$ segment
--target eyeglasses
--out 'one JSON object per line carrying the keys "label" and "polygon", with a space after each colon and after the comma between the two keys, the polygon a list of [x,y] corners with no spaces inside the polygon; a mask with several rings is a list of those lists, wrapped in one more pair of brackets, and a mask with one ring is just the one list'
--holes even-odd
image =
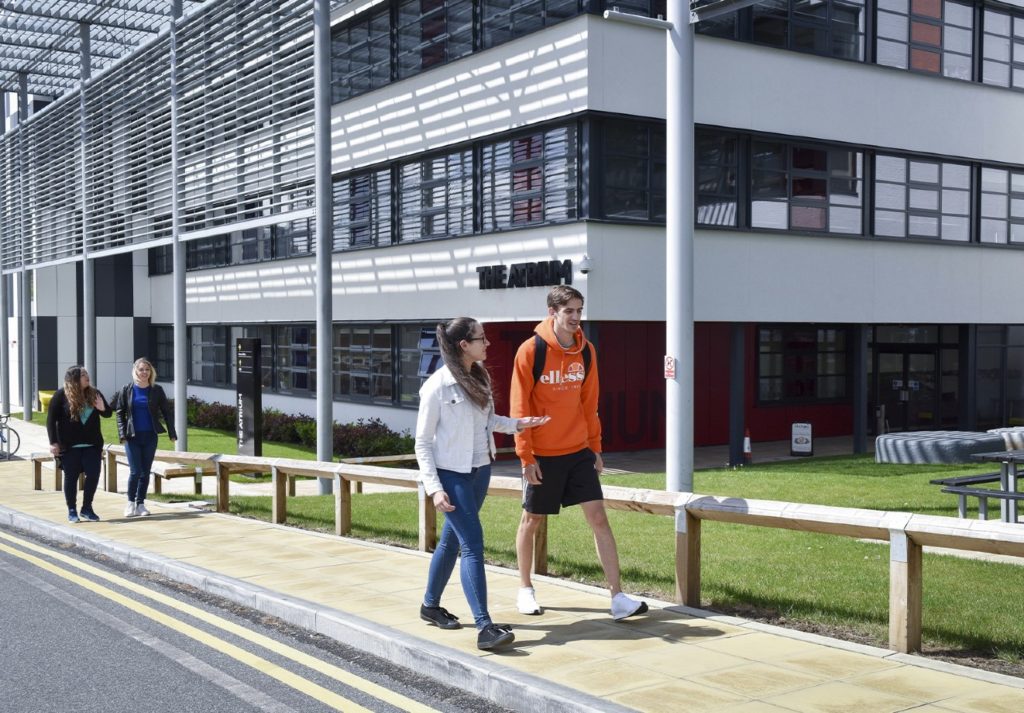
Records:
{"label": "eyeglasses", "polygon": [[465,339],[465,341],[469,342],[482,341],[486,341],[486,336],[481,336],[477,337],[474,337]]}

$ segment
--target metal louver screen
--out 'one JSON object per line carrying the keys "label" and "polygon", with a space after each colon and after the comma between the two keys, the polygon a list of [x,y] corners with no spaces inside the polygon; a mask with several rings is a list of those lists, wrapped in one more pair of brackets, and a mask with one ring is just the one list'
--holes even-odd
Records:
{"label": "metal louver screen", "polygon": [[[208,4],[182,21],[177,30],[179,201],[181,239],[231,232],[233,223],[277,223],[312,214],[314,170],[312,0],[227,0]],[[170,36],[165,33],[102,73],[85,86],[86,151],[85,214],[90,256],[163,244],[171,237]],[[0,267],[7,272],[74,259],[82,255],[81,122],[79,90],[67,95],[0,139]]]}

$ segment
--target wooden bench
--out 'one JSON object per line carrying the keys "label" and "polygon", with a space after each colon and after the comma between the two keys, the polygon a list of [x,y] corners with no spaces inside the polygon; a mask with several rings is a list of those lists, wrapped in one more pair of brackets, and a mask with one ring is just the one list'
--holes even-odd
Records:
{"label": "wooden bench", "polygon": [[988,515],[988,499],[993,498],[1008,501],[1024,501],[1024,492],[1010,492],[1001,490],[961,486],[948,486],[943,488],[941,492],[954,494],[958,495],[958,515],[962,518],[967,518],[967,498],[971,496],[978,498],[979,506],[979,519],[986,520]]}
{"label": "wooden bench", "polygon": [[[202,477],[206,475],[216,475],[217,471],[214,466],[194,466],[186,464],[165,462],[154,460],[151,469],[154,493],[161,494],[162,490],[161,479],[186,478],[194,478],[194,494],[202,495]],[[119,465],[130,466],[126,457],[118,456],[115,461]]]}

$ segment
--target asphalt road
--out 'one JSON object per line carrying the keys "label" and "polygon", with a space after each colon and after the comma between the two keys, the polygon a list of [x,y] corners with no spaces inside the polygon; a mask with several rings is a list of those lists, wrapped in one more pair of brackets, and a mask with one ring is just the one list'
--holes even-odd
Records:
{"label": "asphalt road", "polygon": [[188,588],[59,546],[52,546],[0,527],[0,712],[29,713],[69,710],[84,713],[150,712],[207,713],[262,711],[282,713],[430,711],[504,713],[502,709],[457,687],[438,683],[328,639]]}

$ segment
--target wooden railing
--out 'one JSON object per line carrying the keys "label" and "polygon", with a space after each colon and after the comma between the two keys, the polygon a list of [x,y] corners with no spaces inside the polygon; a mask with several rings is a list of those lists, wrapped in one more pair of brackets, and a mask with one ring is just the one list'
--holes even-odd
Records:
{"label": "wooden railing", "polygon": [[[676,600],[689,606],[700,607],[701,573],[701,522],[705,520],[888,541],[890,554],[889,615],[889,646],[902,653],[920,650],[922,611],[922,547],[929,546],[1024,557],[1024,527],[1018,524],[829,506],[714,496],[604,485],[605,504],[608,508],[674,517],[676,537],[675,568]],[[411,456],[380,457],[352,462],[329,462],[157,451],[157,460],[217,468],[216,511],[227,512],[231,473],[269,473],[272,477],[272,522],[283,523],[287,520],[287,481],[297,476],[331,477],[334,481],[335,509],[335,533],[343,536],[351,531],[352,484],[376,483],[418,490],[419,549],[430,552],[436,544],[436,511],[418,483],[417,470],[381,467],[370,463],[413,460]],[[521,498],[520,478],[492,477],[488,495]],[[546,527],[541,527],[536,538],[534,571],[545,574],[547,568]],[[119,445],[107,449],[107,490],[116,491],[116,458],[125,451]],[[52,459],[48,453],[34,455],[36,489],[41,489],[41,462]],[[60,477],[57,473],[56,488],[60,489]]]}

